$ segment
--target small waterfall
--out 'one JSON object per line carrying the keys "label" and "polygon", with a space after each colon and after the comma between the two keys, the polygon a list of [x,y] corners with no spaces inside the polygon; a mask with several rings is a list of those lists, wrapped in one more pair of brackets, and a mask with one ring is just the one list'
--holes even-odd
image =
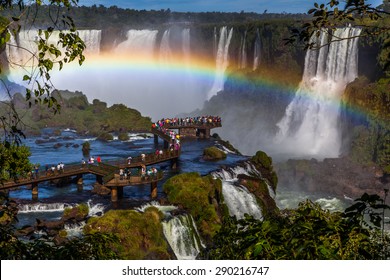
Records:
{"label": "small waterfall", "polygon": [[37,203],[33,204],[26,204],[20,205],[18,206],[19,210],[18,213],[22,213],[41,212],[63,212],[65,208],[70,207],[72,207],[72,205],[64,203]]}
{"label": "small waterfall", "polygon": [[78,34],[81,39],[83,40],[86,45],[86,54],[99,54],[100,52],[101,32],[101,30],[78,30]]}
{"label": "small waterfall", "polygon": [[243,37],[242,35],[241,41],[239,53],[238,65],[239,69],[245,69],[247,66],[247,56],[246,43],[247,31],[245,31]]}
{"label": "small waterfall", "polygon": [[181,215],[172,218],[167,221],[162,222],[164,234],[176,256],[180,260],[191,260],[195,259],[201,250],[201,247],[204,247],[199,237],[198,231],[192,216],[188,215]]}
{"label": "small waterfall", "polygon": [[172,58],[172,51],[170,45],[170,29],[169,29],[165,31],[164,32],[161,40],[159,54],[159,59],[161,63],[170,63],[170,62]]}
{"label": "small waterfall", "polygon": [[217,29],[218,28],[214,27],[213,38],[213,56],[215,60],[217,56],[218,46],[218,38]]}
{"label": "small waterfall", "polygon": [[215,77],[213,85],[208,93],[208,99],[209,99],[220,91],[224,89],[225,78],[224,74],[229,64],[229,47],[230,43],[233,33],[233,27],[228,32],[228,28],[226,26],[221,28],[216,57],[216,70]]}
{"label": "small waterfall", "polygon": [[118,54],[129,55],[135,55],[139,57],[148,59],[152,60],[153,59],[156,42],[158,31],[156,30],[128,30],[126,36],[126,41],[122,42],[115,47],[114,52]]}
{"label": "small waterfall", "polygon": [[[20,74],[20,70],[27,73],[31,70],[31,67],[35,67],[37,64],[38,44],[37,44],[39,37],[38,30],[22,30],[15,36],[11,36],[10,40],[7,44],[6,51],[7,58],[10,71],[9,78],[13,81],[22,85],[27,84],[22,81],[23,75]],[[85,42],[86,46],[85,54],[97,54],[100,52],[101,30],[81,30],[77,31],[80,38]],[[53,31],[47,40],[48,44],[53,44],[56,46],[59,39],[59,31]],[[64,54],[64,50],[58,45],[59,50]]]}
{"label": "small waterfall", "polygon": [[260,63],[261,47],[261,43],[260,36],[258,28],[256,32],[256,37],[255,41],[254,46],[253,70],[256,70],[258,67]]}
{"label": "small waterfall", "polygon": [[[235,216],[239,219],[244,218],[244,214],[246,213],[258,219],[262,219],[262,211],[260,207],[257,202],[256,197],[251,193],[243,186],[238,184],[238,180],[237,177],[239,174],[243,174],[252,176],[261,177],[260,173],[252,164],[246,163],[244,167],[240,166],[237,166],[233,168],[223,169],[221,171],[213,172],[212,175],[214,178],[218,178],[222,180],[222,191],[226,205],[228,206],[230,216]],[[269,185],[268,190],[270,194],[274,199],[275,193]]]}
{"label": "small waterfall", "polygon": [[139,212],[145,212],[146,209],[150,207],[154,207],[161,211],[166,217],[170,217],[171,216],[169,212],[177,209],[177,207],[172,205],[162,205],[156,201],[152,201],[150,202],[145,204],[139,207],[136,207],[135,210]]}
{"label": "small waterfall", "polygon": [[191,61],[191,56],[190,33],[190,29],[187,28],[182,30],[182,48],[184,60],[186,64],[187,69],[189,70]]}
{"label": "small waterfall", "polygon": [[[357,46],[358,38],[332,42],[329,46],[325,46],[317,50],[308,50],[305,59],[305,67],[302,80],[294,98],[288,106],[284,118],[278,123],[279,131],[276,140],[281,148],[287,154],[298,156],[315,157],[321,159],[325,157],[338,157],[340,152],[341,144],[341,140],[339,122],[340,100],[345,88],[347,84],[353,81],[357,76]],[[358,28],[347,27],[336,29],[333,34],[334,38],[344,38],[355,37],[359,35],[362,30]],[[314,34],[311,41],[323,45],[328,42],[328,33],[324,31],[318,39]]]}
{"label": "small waterfall", "polygon": [[166,220],[162,221],[163,232],[168,242],[175,254],[178,259],[183,260],[191,259],[195,259],[199,253],[201,249],[201,247],[205,247],[200,240],[200,236],[195,223],[191,215],[185,215],[173,216],[170,212],[177,209],[177,207],[172,205],[161,205],[156,201],[152,201],[152,202],[145,204],[140,207],[135,208],[136,211],[143,212],[150,207],[154,207],[160,210],[164,215]]}

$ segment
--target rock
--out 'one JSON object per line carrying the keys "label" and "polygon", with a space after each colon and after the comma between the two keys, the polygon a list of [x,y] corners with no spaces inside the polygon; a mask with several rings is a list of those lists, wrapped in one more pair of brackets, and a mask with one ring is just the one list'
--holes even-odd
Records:
{"label": "rock", "polygon": [[211,147],[205,148],[203,152],[203,158],[204,160],[215,161],[221,160],[226,158],[226,153],[219,149],[213,146]]}
{"label": "rock", "polygon": [[309,160],[291,160],[277,165],[277,172],[279,180],[279,184],[288,188],[299,188],[304,191],[309,192],[320,192],[329,193],[340,198],[346,196],[356,199],[365,193],[383,195],[383,189],[389,187],[387,183],[383,180],[383,174],[378,166],[358,164],[347,157],[342,158],[326,159],[320,162]]}
{"label": "rock", "polygon": [[57,143],[52,147],[56,149],[57,149],[63,146],[63,144],[61,143]]}
{"label": "rock", "polygon": [[111,193],[111,189],[108,188],[98,183],[95,183],[93,186],[93,188],[91,192],[99,195],[109,195]]}

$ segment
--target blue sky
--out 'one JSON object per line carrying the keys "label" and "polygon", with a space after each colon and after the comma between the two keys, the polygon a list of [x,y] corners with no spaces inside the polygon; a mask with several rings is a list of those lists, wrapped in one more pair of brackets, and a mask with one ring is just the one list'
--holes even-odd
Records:
{"label": "blue sky", "polygon": [[[269,12],[279,13],[283,12],[292,13],[303,13],[308,11],[308,9],[312,8],[315,2],[322,3],[326,3],[330,0],[110,0],[79,0],[79,5],[91,6],[92,4],[108,6],[107,7],[115,5],[122,8],[127,8],[139,10],[157,10],[170,8],[171,11],[186,12],[205,12],[209,11],[232,12],[239,12],[243,10],[246,12],[255,12],[262,13],[266,10]],[[373,4],[375,7],[382,3],[382,0],[369,0],[368,3]]]}

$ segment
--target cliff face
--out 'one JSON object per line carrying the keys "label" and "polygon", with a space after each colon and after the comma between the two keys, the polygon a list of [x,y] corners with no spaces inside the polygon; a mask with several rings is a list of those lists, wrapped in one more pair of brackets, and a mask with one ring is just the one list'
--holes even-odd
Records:
{"label": "cliff face", "polygon": [[365,164],[374,163],[383,168],[385,172],[390,173],[390,100],[389,96],[390,88],[390,79],[382,79],[375,83],[371,83],[365,78],[358,78],[347,87],[343,97],[344,119],[345,131],[349,132],[346,138],[348,141],[349,154],[352,160],[356,162]]}

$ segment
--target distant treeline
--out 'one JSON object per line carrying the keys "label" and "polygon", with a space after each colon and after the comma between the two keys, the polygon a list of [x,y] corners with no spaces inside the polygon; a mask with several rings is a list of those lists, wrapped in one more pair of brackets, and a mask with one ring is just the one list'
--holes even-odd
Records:
{"label": "distant treeline", "polygon": [[[77,7],[72,7],[69,14],[73,19],[78,29],[137,28],[154,28],[162,26],[161,25],[180,24],[186,25],[191,24],[227,24],[242,23],[260,20],[284,20],[295,21],[310,18],[308,14],[272,13],[267,13],[266,9],[262,14],[244,11],[231,13],[219,12],[204,12],[200,13],[188,12],[174,12],[169,9],[155,10],[145,10],[123,9],[116,6],[106,7],[102,5],[94,5],[90,7],[83,6]],[[31,24],[38,28],[53,25],[53,19],[61,18],[67,11],[67,9],[50,6],[41,6],[31,5],[26,14],[26,23]],[[0,12],[0,15],[9,17],[18,15],[18,9],[16,6],[13,11],[8,10]]]}

